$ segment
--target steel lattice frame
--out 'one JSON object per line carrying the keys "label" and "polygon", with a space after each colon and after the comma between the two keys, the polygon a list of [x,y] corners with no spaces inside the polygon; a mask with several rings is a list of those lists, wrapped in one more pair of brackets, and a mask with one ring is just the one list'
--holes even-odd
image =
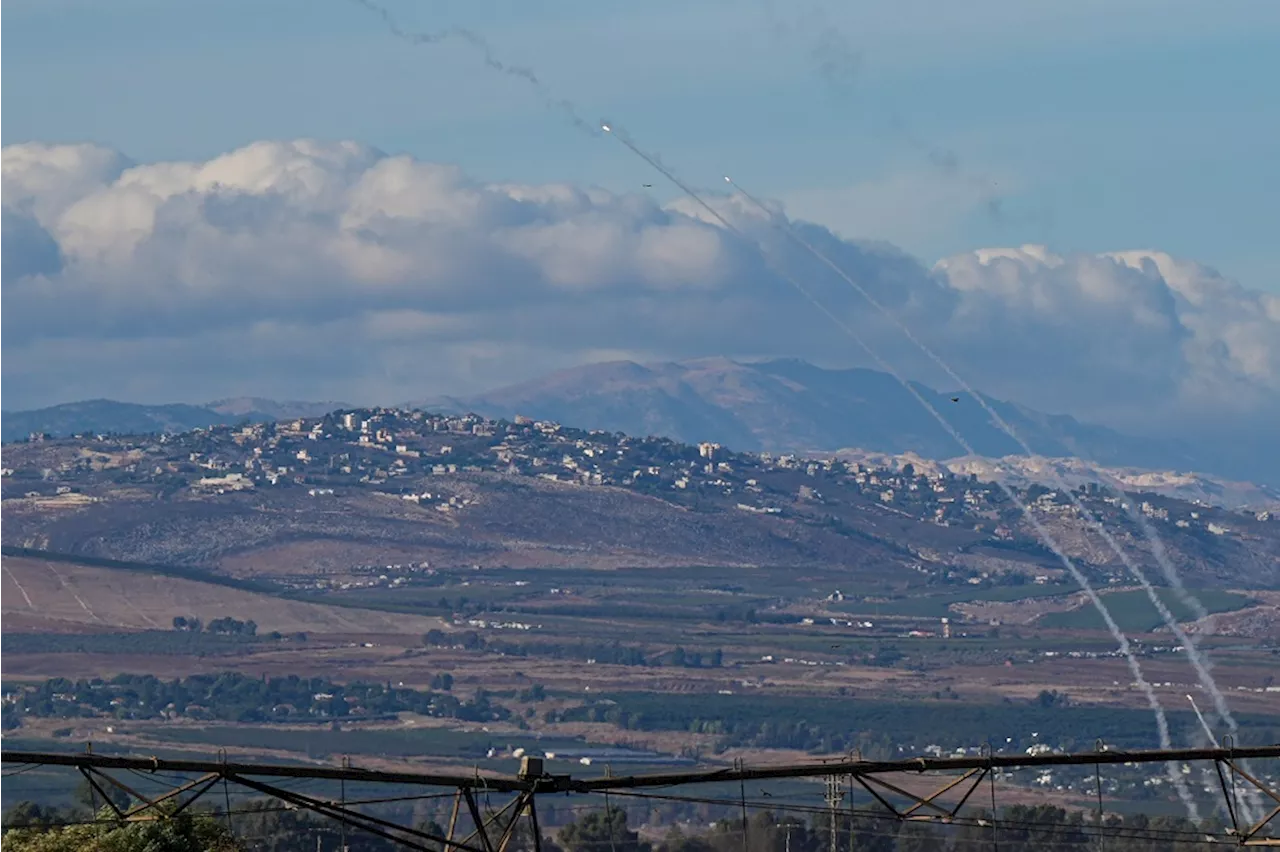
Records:
{"label": "steel lattice frame", "polygon": [[[467,852],[506,852],[523,817],[530,830],[535,852],[542,852],[536,805],[538,794],[582,794],[636,791],[704,784],[804,778],[844,779],[863,788],[893,819],[952,822],[982,783],[1001,770],[1072,766],[1212,762],[1231,823],[1229,831],[1239,846],[1280,846],[1280,837],[1263,834],[1273,822],[1280,825],[1280,792],[1241,765],[1247,759],[1280,759],[1280,745],[1254,747],[1127,751],[1104,748],[1086,753],[1033,755],[988,754],[963,757],[923,757],[890,761],[852,759],[755,767],[740,765],[714,770],[580,778],[542,773],[539,763],[530,763],[517,777],[475,773],[467,775],[374,770],[350,766],[332,767],[133,757],[80,753],[0,752],[0,763],[68,767],[81,773],[119,821],[167,819],[191,806],[218,783],[233,784],[398,843],[407,849]],[[307,795],[278,786],[278,779],[328,780],[454,789],[453,806],[446,834],[438,835],[366,814],[345,803]],[[195,774],[199,776],[154,797],[145,796],[113,775],[112,771]],[[927,795],[913,794],[884,776],[958,772]],[[1237,804],[1237,783],[1267,799],[1270,811],[1253,823],[1245,820]],[[498,811],[482,817],[475,793],[508,793],[514,797]],[[125,810],[113,803],[103,784],[126,792],[139,803]],[[475,829],[467,836],[458,838],[458,818],[464,806]],[[961,794],[958,802],[946,807],[938,799],[954,790]]]}

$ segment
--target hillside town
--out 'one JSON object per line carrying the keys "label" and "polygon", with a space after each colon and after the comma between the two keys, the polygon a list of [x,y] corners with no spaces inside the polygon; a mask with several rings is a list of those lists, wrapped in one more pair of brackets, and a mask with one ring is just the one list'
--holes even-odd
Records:
{"label": "hillside town", "polygon": [[[1042,550],[1020,509],[1000,486],[929,464],[876,467],[860,461],[737,452],[715,443],[681,444],[669,439],[580,430],[549,421],[437,415],[418,410],[383,408],[337,411],[320,418],[226,426],[153,436],[85,435],[56,440],[34,435],[5,455],[4,497],[45,508],[76,507],[138,486],[159,494],[214,500],[237,494],[288,491],[318,501],[358,492],[404,501],[422,511],[465,514],[484,491],[462,486],[471,481],[532,477],[566,487],[627,489],[693,509],[816,519],[838,526],[854,511],[969,531],[997,547],[1034,552]],[[1016,492],[1039,518],[1083,524],[1081,507],[1106,523],[1147,523],[1206,540],[1250,537],[1276,520],[1267,512],[1241,513],[1150,495],[1135,500],[1088,485],[1070,494],[1033,484]],[[979,584],[993,580],[985,572],[947,570],[940,579]],[[1038,574],[1009,573],[1001,581],[1046,583],[1060,578],[1048,568]]]}

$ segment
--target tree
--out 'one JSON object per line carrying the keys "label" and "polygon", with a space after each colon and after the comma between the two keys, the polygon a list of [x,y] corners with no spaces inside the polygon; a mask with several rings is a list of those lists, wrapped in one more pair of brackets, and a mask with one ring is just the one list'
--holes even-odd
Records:
{"label": "tree", "polygon": [[[83,852],[88,849],[97,852],[234,852],[237,846],[224,825],[211,815],[194,813],[188,811],[169,819],[148,822],[120,823],[103,822],[87,825],[74,825],[45,828],[14,828],[4,832],[3,845],[5,852]],[[105,819],[111,815],[104,811],[101,815]]]}
{"label": "tree", "polygon": [[3,827],[6,831],[13,828],[36,827],[49,827],[66,821],[69,815],[63,813],[53,806],[43,806],[35,802],[25,800],[19,802],[6,812],[3,819]]}
{"label": "tree", "polygon": [[1056,690],[1051,691],[1047,690],[1042,690],[1038,695],[1036,701],[1040,707],[1047,708],[1066,705],[1068,701],[1067,695]]}
{"label": "tree", "polygon": [[622,808],[610,807],[607,812],[593,811],[583,815],[581,819],[564,826],[559,833],[560,842],[568,852],[600,852],[604,849],[614,852],[649,852],[649,844],[640,842],[638,832],[628,830],[626,813]]}
{"label": "tree", "polygon": [[[88,780],[84,780],[76,788],[75,797],[78,802],[91,812],[95,812],[99,809],[107,806],[102,797],[92,786]],[[118,810],[126,810],[131,802],[131,797],[122,790],[106,782],[100,782],[99,786]]]}
{"label": "tree", "polygon": [[687,835],[674,827],[666,836],[658,848],[658,852],[716,852],[715,847],[703,837],[696,835]]}
{"label": "tree", "polygon": [[521,691],[517,699],[524,703],[533,703],[540,702],[546,699],[545,687],[540,684],[534,684],[528,688]]}

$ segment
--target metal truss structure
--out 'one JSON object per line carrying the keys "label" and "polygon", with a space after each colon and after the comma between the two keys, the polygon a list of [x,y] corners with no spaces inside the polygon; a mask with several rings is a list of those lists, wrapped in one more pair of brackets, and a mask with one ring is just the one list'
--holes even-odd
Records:
{"label": "metal truss structure", "polygon": [[[1073,766],[1124,765],[1212,763],[1230,822],[1225,836],[1240,846],[1280,846],[1280,791],[1241,764],[1249,759],[1280,759],[1280,746],[1128,751],[1100,747],[1091,753],[1030,755],[987,754],[963,757],[925,757],[888,761],[853,759],[755,767],[739,764],[723,769],[583,778],[545,773],[540,758],[524,758],[518,776],[458,775],[364,769],[348,764],[338,767],[131,757],[84,753],[0,752],[0,762],[31,767],[65,767],[77,770],[111,810],[113,821],[166,820],[190,807],[219,784],[234,785],[280,801],[288,808],[308,811],[395,842],[407,849],[454,852],[506,852],[523,824],[536,852],[542,852],[537,806],[540,794],[599,794],[621,796],[642,796],[644,790],[665,790],[652,798],[741,806],[744,824],[748,808],[772,808],[769,801],[747,801],[746,782],[820,777],[828,781],[826,799],[833,820],[844,790],[859,786],[876,802],[876,813],[901,821],[961,821],[961,811],[986,780],[990,782],[994,815],[996,773],[1007,770]],[[319,798],[280,786],[281,779],[303,779],[407,786],[414,789],[453,789],[449,828],[441,835],[389,821],[357,809],[358,803]],[[160,795],[146,795],[121,780],[120,773],[195,775]],[[741,799],[697,799],[668,794],[671,788],[726,783],[740,784]],[[482,814],[476,795],[495,793],[513,797],[499,811]],[[941,783],[925,795],[905,789],[910,776],[931,778]],[[1249,821],[1241,804],[1242,795],[1265,802],[1262,816]],[[124,809],[113,803],[108,787],[127,793],[136,804]],[[463,836],[459,824],[464,809],[471,830]]]}

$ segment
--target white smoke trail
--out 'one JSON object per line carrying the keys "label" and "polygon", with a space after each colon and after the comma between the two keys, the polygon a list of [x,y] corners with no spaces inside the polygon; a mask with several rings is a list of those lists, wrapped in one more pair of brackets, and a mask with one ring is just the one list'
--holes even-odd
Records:
{"label": "white smoke trail", "polygon": [[1208,722],[1191,695],[1187,693],[1187,697],[1207,737],[1214,747],[1219,747],[1219,744]]}
{"label": "white smoke trail", "polygon": [[523,80],[535,89],[547,107],[562,114],[574,127],[591,136],[600,135],[596,125],[583,119],[572,101],[555,97],[547,86],[530,67],[509,64],[499,59],[486,39],[472,30],[455,26],[431,32],[413,32],[403,29],[388,9],[370,0],[352,0],[350,1],[377,15],[392,35],[415,46],[436,44],[451,39],[460,40],[467,43],[480,54],[486,66],[496,72]]}
{"label": "white smoke trail", "polygon": [[[1145,679],[1127,638],[1089,581],[1016,493],[1004,483],[996,482],[1008,499],[1022,512],[1039,537],[1060,561],[1083,590],[1104,621],[1155,716],[1161,748],[1172,748],[1166,715],[1152,687]],[[970,454],[977,454],[965,438],[921,395],[919,391],[876,352],[849,326],[784,269],[774,270],[851,338],[873,360],[903,386],[957,443]],[[682,181],[656,159],[643,151],[617,128],[604,123],[601,129],[614,136],[626,147],[682,190],[733,234],[746,242],[753,241],[702,198],[700,194]],[[1170,779],[1192,820],[1200,821],[1198,809],[1176,765],[1170,763],[1167,768]]]}
{"label": "white smoke trail", "polygon": [[[1164,550],[1163,543],[1142,514],[1134,510],[1124,498],[1123,490],[1115,487],[1116,492],[1120,494],[1122,504],[1131,517],[1137,521],[1147,536],[1157,560],[1170,584],[1181,601],[1192,610],[1193,614],[1200,620],[1208,619],[1209,614],[1201,602],[1184,587],[1179,576],[1173,569]],[[1260,792],[1248,785],[1243,791],[1238,807],[1244,820],[1255,822],[1261,818],[1266,808]],[[1240,727],[1230,712],[1224,697],[1219,690],[1209,692],[1215,711],[1227,726],[1232,736],[1237,735]],[[1188,696],[1195,712],[1211,741],[1217,743],[1203,714],[1192,698]],[[1194,646],[1199,637],[1175,630],[1187,638],[1181,640],[1187,649],[1189,659],[1197,650]],[[1212,663],[1206,652],[1202,658],[1205,670],[1211,670]],[[1240,761],[1245,771],[1250,771],[1248,762]],[[1209,621],[1206,632],[1211,632],[1212,625]]]}
{"label": "white smoke trail", "polygon": [[[1211,697],[1216,711],[1234,733],[1238,727],[1223,694],[1210,673],[1211,665],[1160,597],[1145,574],[1129,556],[1101,522],[1081,501],[1051,466],[1050,470],[1055,486],[1065,494],[1083,518],[1103,539],[1142,588],[1148,599],[1183,647],[1201,685]],[[1029,455],[1035,454],[1013,427],[966,381],[904,324],[830,258],[777,219],[762,202],[727,176],[726,181],[763,212],[769,221],[830,268],[878,311],[896,325],[906,337],[949,376],[962,390],[982,407],[997,425]],[[1151,544],[1153,555],[1171,584],[1184,600],[1194,601],[1193,614],[1207,613],[1203,605],[1188,592],[1182,584],[1156,532],[1130,504],[1121,489],[1118,493],[1122,507],[1140,526]]]}
{"label": "white smoke trail", "polygon": [[[485,39],[472,31],[457,26],[430,33],[416,33],[403,30],[387,9],[369,0],[352,1],[378,15],[393,35],[414,45],[434,44],[452,38],[463,40],[479,51],[488,67],[497,72],[525,80],[536,89],[548,107],[563,111],[574,126],[592,135],[597,135],[594,127],[582,119],[571,101],[554,98],[548,88],[530,68],[508,64],[498,59]],[[1144,679],[1125,637],[1085,578],[1048,535],[1038,521],[1010,490],[1005,489],[1007,495],[1024,513],[1040,535],[1086,589],[1091,599],[1118,640],[1137,681],[1147,694],[1148,700],[1156,714],[1162,746],[1170,747],[1167,721],[1154,693]],[[784,276],[812,302],[843,328],[884,368],[906,387],[970,454],[977,454],[937,411],[848,328],[789,276]],[[744,237],[689,188],[679,181],[667,170],[619,135],[621,141],[680,187],[738,235]],[[1195,806],[1186,793],[1185,784],[1170,766],[1171,776],[1189,811],[1194,812]]]}
{"label": "white smoke trail", "polygon": [[[776,38],[794,33],[810,43],[810,55],[818,75],[833,92],[843,96],[854,86],[862,68],[863,55],[829,19],[820,6],[788,25],[776,14],[770,1],[763,0],[764,14]],[[894,114],[889,122],[900,143],[927,154],[928,161],[950,178],[961,178],[978,190],[989,215],[996,221],[1003,219],[1002,198],[992,190],[995,182],[986,177],[970,174],[963,168],[955,152],[932,144],[912,133],[901,116]],[[1103,482],[1118,497],[1125,512],[1142,532],[1165,579],[1179,601],[1201,622],[1210,615],[1200,601],[1186,588],[1172,563],[1154,526],[1130,504],[1122,486],[1114,482]],[[1185,648],[1199,680],[1211,697],[1216,714],[1223,719],[1233,734],[1239,730],[1223,695],[1212,681],[1213,664],[1206,653],[1197,661],[1198,637],[1187,635],[1154,596],[1144,577],[1137,577],[1149,599]],[[1052,216],[1037,216],[1045,226],[1051,224]],[[1205,624],[1205,635],[1212,635],[1212,622]],[[1124,554],[1117,550],[1117,554],[1129,568]]]}
{"label": "white smoke trail", "polygon": [[[771,2],[763,0],[764,15],[775,36],[783,36],[794,30],[810,43],[810,53],[819,76],[834,92],[844,94],[853,86],[862,66],[862,54],[830,20],[821,6],[814,9],[790,26],[776,13]],[[1179,600],[1199,621],[1208,617],[1207,611],[1198,599],[1186,589],[1168,556],[1156,530],[1129,502],[1122,488],[1111,482],[1106,483],[1119,498],[1124,510],[1150,543],[1152,553],[1167,582]],[[1145,578],[1135,574],[1154,607],[1186,648],[1199,677],[1214,702],[1215,710],[1225,721],[1232,732],[1239,730],[1221,693],[1207,684],[1212,664],[1207,657],[1199,661],[1194,659],[1196,641],[1185,634],[1149,588]],[[895,119],[893,123],[903,142],[912,147],[928,152],[928,159],[950,176],[959,176],[961,171],[959,159],[954,152],[934,146],[910,133],[901,119]],[[986,199],[989,213],[999,218],[999,198],[990,195]],[[1123,553],[1108,539],[1109,544],[1130,571],[1134,571]],[[925,349],[926,353],[954,379],[959,380],[933,353]],[[1030,454],[1030,450],[1010,429],[1004,430]],[[991,182],[985,178],[977,178],[976,185],[988,187]],[[979,402],[999,422],[994,412],[979,398]],[[1071,490],[1060,482],[1059,486],[1071,497]],[[1072,496],[1072,501],[1080,509],[1084,508]],[[1098,526],[1105,539],[1110,537]],[[1050,471],[1056,480],[1056,471]]]}
{"label": "white smoke trail", "polygon": [[[1054,485],[1065,494],[1082,517],[1106,543],[1141,586],[1150,602],[1184,648],[1199,681],[1214,701],[1215,709],[1234,731],[1237,727],[1225,699],[1209,671],[1210,666],[1141,570],[1101,522],[1083,503],[1068,483],[1051,466],[1049,470]],[[1027,455],[1035,455],[1029,445],[1005,419],[964,379],[955,372],[949,364],[924,343],[899,319],[825,254],[776,218],[762,202],[726,176],[726,181],[763,212],[770,222],[831,269],[862,296],[873,307],[897,326],[909,340],[948,375],[963,391],[980,405],[998,427],[1021,447]],[[1143,519],[1139,522],[1152,545],[1152,552],[1167,578],[1176,578],[1177,574],[1155,530]],[[1130,505],[1125,494],[1120,492],[1120,501],[1130,516],[1142,517]],[[1193,612],[1204,612],[1204,606],[1197,600]],[[1191,597],[1178,579],[1177,585],[1187,597]]]}

